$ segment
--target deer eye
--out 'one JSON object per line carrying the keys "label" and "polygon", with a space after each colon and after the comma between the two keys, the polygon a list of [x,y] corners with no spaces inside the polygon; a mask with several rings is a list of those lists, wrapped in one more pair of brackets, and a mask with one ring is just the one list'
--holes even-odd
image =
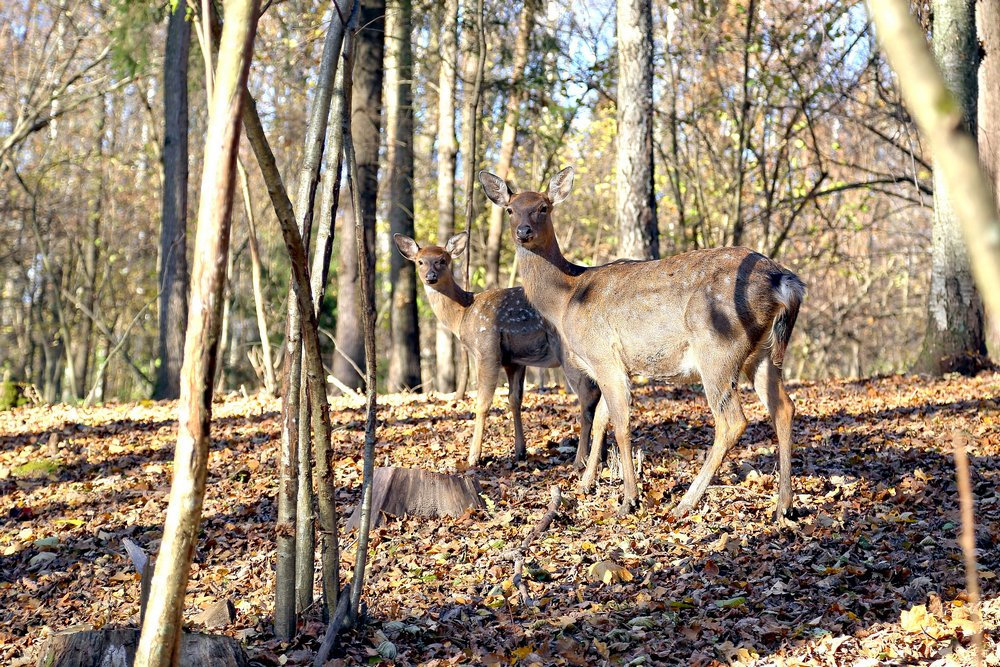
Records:
{"label": "deer eye", "polygon": [[539,208],[539,213],[543,214],[547,213],[547,206],[544,205]]}
{"label": "deer eye", "polygon": [[506,209],[506,213],[508,214],[512,214],[512,212],[513,212],[511,207],[507,207]]}
{"label": "deer eye", "polygon": [[418,264],[422,266],[423,264],[424,266],[424,260],[418,260]]}

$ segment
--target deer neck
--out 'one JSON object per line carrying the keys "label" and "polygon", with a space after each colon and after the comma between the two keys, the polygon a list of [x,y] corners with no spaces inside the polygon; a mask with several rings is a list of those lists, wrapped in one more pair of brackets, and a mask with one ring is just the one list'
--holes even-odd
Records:
{"label": "deer neck", "polygon": [[586,271],[586,267],[578,266],[566,260],[559,248],[556,241],[544,249],[527,250],[518,245],[516,250],[522,274],[522,280],[527,298],[532,305],[545,319],[553,323],[558,323],[581,274]]}
{"label": "deer neck", "polygon": [[461,288],[452,280],[445,283],[439,283],[433,286],[423,285],[430,305],[435,315],[445,326],[451,332],[456,335],[460,335],[460,326],[467,309],[473,304],[475,295]]}

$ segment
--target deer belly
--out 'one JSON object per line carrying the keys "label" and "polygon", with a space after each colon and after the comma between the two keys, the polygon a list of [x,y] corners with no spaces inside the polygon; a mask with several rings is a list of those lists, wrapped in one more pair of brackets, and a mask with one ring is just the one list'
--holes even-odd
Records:
{"label": "deer belly", "polygon": [[631,360],[630,370],[633,375],[638,375],[652,379],[663,380],[681,384],[689,384],[701,382],[701,378],[694,352],[689,346],[684,345],[675,348],[661,347],[642,351]]}

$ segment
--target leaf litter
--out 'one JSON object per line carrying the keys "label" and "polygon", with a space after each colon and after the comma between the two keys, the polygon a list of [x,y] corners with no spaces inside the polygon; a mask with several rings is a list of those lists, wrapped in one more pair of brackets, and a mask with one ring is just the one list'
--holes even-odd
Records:
{"label": "leaf litter", "polygon": [[[797,410],[793,478],[798,522],[793,529],[778,528],[773,521],[776,469],[773,433],[752,393],[742,394],[751,425],[724,465],[695,515],[677,522],[668,513],[696,473],[714,433],[704,398],[692,389],[645,385],[635,392],[634,446],[643,448],[643,510],[623,520],[614,513],[621,487],[606,468],[592,497],[578,494],[571,462],[577,415],[573,397],[555,388],[525,394],[525,417],[530,460],[515,465],[509,414],[498,397],[490,417],[480,478],[488,508],[445,520],[390,519],[373,533],[366,626],[349,632],[332,665],[366,664],[725,665],[816,665],[971,664],[974,626],[964,588],[964,569],[956,540],[959,518],[950,443],[957,428],[970,434],[988,664],[998,664],[1000,540],[1000,375],[930,380],[905,377],[793,384]],[[91,407],[20,408],[0,415],[0,664],[31,664],[45,637],[68,627],[136,624],[140,583],[122,547],[125,537],[155,553],[167,500],[176,423],[175,404],[146,402]],[[236,610],[236,620],[222,631],[243,641],[255,665],[308,664],[325,628],[315,606],[305,613],[295,642],[281,645],[271,634],[279,401],[233,395],[216,400],[205,512],[185,610],[187,624],[213,604],[230,599]],[[380,397],[378,464],[419,467],[445,472],[461,471],[473,427],[472,399],[397,395]],[[356,503],[361,473],[362,407],[349,399],[335,399],[332,406],[339,508]],[[551,483],[562,488],[560,515],[528,550],[524,576],[535,605],[522,605],[507,557],[545,512]],[[342,577],[350,577],[354,537],[347,536]]]}

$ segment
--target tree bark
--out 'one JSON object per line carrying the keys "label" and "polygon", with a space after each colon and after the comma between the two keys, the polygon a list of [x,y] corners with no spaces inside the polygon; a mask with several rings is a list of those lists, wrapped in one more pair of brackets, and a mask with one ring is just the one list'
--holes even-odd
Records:
{"label": "tree bark", "polygon": [[[983,169],[991,185],[995,200],[1000,206],[1000,114],[996,113],[1000,106],[1000,0],[977,0],[976,11],[979,42],[982,56],[978,73],[978,115],[977,122],[979,155]],[[987,318],[987,344],[995,360],[1000,358],[1000,322],[993,318]]]}
{"label": "tree bark", "polygon": [[155,667],[180,664],[183,607],[189,571],[198,535],[208,462],[212,391],[219,332],[221,300],[233,197],[235,162],[239,141],[241,103],[254,42],[257,12],[257,0],[231,0],[225,4],[226,22],[223,28],[206,139],[195,248],[190,323],[186,333],[179,416],[179,428],[169,504],[151,590],[151,594],[136,655],[136,664]]}
{"label": "tree bark", "polygon": [[[504,123],[501,136],[500,152],[495,173],[506,180],[509,176],[515,151],[521,104],[525,97],[526,90],[523,81],[538,0],[528,0],[519,14],[518,34],[515,45],[512,73]],[[490,206],[490,212],[485,263],[487,288],[495,288],[499,286],[499,272],[501,248],[504,231],[504,209]]]}
{"label": "tree bark", "polygon": [[[476,6],[475,31],[467,30],[463,34],[463,47],[465,60],[463,76],[465,97],[465,102],[462,114],[462,142],[465,197],[465,232],[471,235],[472,225],[475,219],[475,178],[479,147],[478,143],[482,100],[482,87],[485,63],[485,36],[483,24],[483,0],[477,0]],[[464,399],[472,371],[468,351],[464,346],[460,346],[460,359],[458,383],[456,390],[457,399]],[[466,244],[463,285],[466,290],[470,290],[471,254],[471,243]]]}
{"label": "tree bark", "polygon": [[180,379],[188,312],[188,269],[186,251],[187,192],[188,182],[188,58],[190,43],[190,23],[185,16],[187,9],[185,3],[178,3],[169,18],[164,67],[164,109],[165,123],[162,156],[164,175],[159,266],[159,363],[153,397],[157,399],[175,398],[179,395]]}
{"label": "tree bark", "polygon": [[976,285],[983,297],[986,313],[993,319],[1000,317],[1000,216],[990,185],[980,166],[975,142],[963,129],[963,108],[950,92],[926,45],[924,32],[909,13],[909,3],[905,0],[869,0],[868,5],[880,44],[899,79],[904,101],[927,140],[931,151],[951,193],[971,259]]}
{"label": "tree bark", "polygon": [[[361,5],[360,26],[355,46],[351,109],[352,131],[359,171],[359,190],[362,218],[360,222],[369,247],[374,247],[382,100],[385,0],[364,0]],[[340,270],[345,276],[338,275],[338,313],[335,339],[339,352],[334,358],[333,375],[343,385],[356,390],[364,387],[364,378],[359,376],[351,363],[364,368],[364,338],[357,312],[360,297],[357,267],[356,241],[347,230],[349,223],[345,218],[340,253]],[[374,264],[370,268],[374,274]]]}
{"label": "tree bark", "polygon": [[[363,176],[357,159],[353,137],[356,126],[353,122],[344,132],[344,161],[346,165],[354,212],[356,248],[360,270],[361,294],[361,315],[365,353],[365,381],[366,405],[360,521],[355,566],[351,590],[351,619],[357,619],[360,606],[360,601],[363,590],[370,532],[376,434],[376,401],[377,397],[376,374],[374,273],[375,265],[373,235],[369,236],[367,229],[362,229],[365,214],[363,210]],[[349,49],[348,53],[351,60],[362,55],[365,51]],[[377,7],[372,9],[384,13],[384,4],[381,9]],[[353,91],[353,81],[346,86]],[[353,72],[357,75],[358,67],[352,67]],[[381,67],[381,56],[377,62]],[[362,21],[366,18],[363,10]]]}
{"label": "tree bark", "polygon": [[[437,177],[438,229],[438,244],[444,244],[455,233],[455,181],[457,146],[455,134],[455,91],[457,80],[458,0],[444,0],[442,7],[439,44],[438,107]],[[438,391],[450,392],[456,389],[456,352],[455,339],[442,322],[435,320],[435,386]]]}
{"label": "tree bark", "polygon": [[617,130],[616,202],[617,224],[619,232],[620,256],[638,259],[653,259],[659,256],[659,245],[654,184],[653,147],[653,78],[652,74],[653,40],[651,0],[620,0],[617,4],[618,56],[619,75],[617,101]]}
{"label": "tree bark", "polygon": [[249,187],[247,174],[242,161],[238,160],[237,164],[241,185],[241,189],[247,222],[248,241],[251,261],[251,281],[257,322],[262,348],[262,357],[265,391],[273,396],[277,388],[263,296],[261,280],[262,276],[262,264],[257,237],[255,213]]}
{"label": "tree bark", "polygon": [[[413,184],[414,158],[413,145],[414,125],[412,83],[413,72],[412,35],[412,0],[389,0],[386,21],[385,85],[386,97],[386,137],[389,171],[387,178],[390,188],[389,217],[390,232],[414,237],[414,207]],[[421,386],[419,325],[417,306],[417,290],[415,266],[396,252],[390,252],[390,269],[391,306],[390,313],[391,340],[387,386],[390,392],[413,390]]]}
{"label": "tree bark", "polygon": [[[914,370],[934,375],[957,370],[975,370],[978,366],[977,360],[985,356],[985,336],[982,307],[974,282],[966,248],[953,200],[941,169],[934,168],[934,212],[932,228],[931,279],[928,300],[928,320],[922,349]],[[977,115],[977,73],[979,62],[979,46],[976,38],[975,19],[975,0],[933,0],[933,51],[948,88],[956,96],[961,109],[964,128],[976,137]]]}
{"label": "tree bark", "polygon": [[[98,100],[100,108],[97,121],[94,163],[97,171],[97,187],[87,220],[85,243],[82,255],[85,289],[81,300],[89,312],[94,313],[97,297],[97,270],[100,254],[100,230],[105,187],[104,152],[104,140],[106,116],[105,99],[102,95]],[[86,313],[80,321],[79,330],[76,336],[75,365],[75,376],[77,383],[77,399],[85,398],[88,385],[87,381],[94,349],[94,322]]]}

